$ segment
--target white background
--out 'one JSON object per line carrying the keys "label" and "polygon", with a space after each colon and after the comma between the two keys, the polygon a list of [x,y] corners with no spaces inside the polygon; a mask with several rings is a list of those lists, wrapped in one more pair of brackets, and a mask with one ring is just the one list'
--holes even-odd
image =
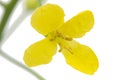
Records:
{"label": "white background", "polygon": [[[32,68],[48,80],[120,80],[120,31],[120,4],[119,0],[48,0],[47,4],[48,3],[54,3],[59,5],[64,9],[66,16],[65,15],[65,20],[67,20],[71,18],[71,17],[84,10],[91,10],[94,14],[95,19],[95,23],[94,28],[83,37],[76,40],[83,44],[87,45],[93,49],[98,57],[99,61],[99,67],[97,72],[93,75],[88,75],[80,72],[74,69],[65,63],[64,57],[61,53],[57,53],[53,58],[52,62],[46,65],[43,65]],[[19,27],[4,45],[3,50],[16,59],[23,63],[24,63],[23,60],[24,50],[31,44],[44,38],[43,37],[43,36],[35,31],[30,25],[30,21],[31,13],[20,25]],[[22,69],[12,64],[11,63],[0,56],[0,80],[37,80],[37,79]],[[10,22],[8,25],[9,27],[20,13],[22,9],[23,4],[19,4],[19,5],[13,16],[11,17]],[[0,15],[2,11],[2,8],[0,8]]]}

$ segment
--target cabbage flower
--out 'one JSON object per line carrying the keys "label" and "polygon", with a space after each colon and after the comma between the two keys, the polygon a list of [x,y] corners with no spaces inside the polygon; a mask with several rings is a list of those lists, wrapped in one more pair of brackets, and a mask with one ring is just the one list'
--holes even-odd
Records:
{"label": "cabbage flower", "polygon": [[24,61],[27,66],[32,67],[44,64],[47,64],[51,62],[53,56],[56,54],[57,50],[57,46],[58,44],[60,48],[59,52],[60,52],[63,54],[67,64],[71,66],[75,69],[87,74],[94,74],[99,66],[98,59],[93,50],[89,47],[85,45],[79,43],[72,38],[80,38],[85,35],[85,33],[89,31],[93,28],[94,22],[94,17],[92,12],[88,10],[86,10],[77,14],[77,15],[73,17],[69,20],[65,22],[64,21],[64,17],[65,15],[63,9],[59,6],[55,4],[47,4],[37,8],[34,12],[31,18],[31,24],[34,29],[45,37],[46,38],[42,40],[34,43],[29,47],[25,50],[24,57],[23,56]]}

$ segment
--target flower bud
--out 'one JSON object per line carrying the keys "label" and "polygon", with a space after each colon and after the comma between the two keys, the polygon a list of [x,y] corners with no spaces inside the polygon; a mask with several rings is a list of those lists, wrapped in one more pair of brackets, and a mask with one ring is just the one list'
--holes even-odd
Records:
{"label": "flower bud", "polygon": [[46,0],[26,0],[26,4],[25,2],[27,10],[32,10],[39,6],[43,4]]}

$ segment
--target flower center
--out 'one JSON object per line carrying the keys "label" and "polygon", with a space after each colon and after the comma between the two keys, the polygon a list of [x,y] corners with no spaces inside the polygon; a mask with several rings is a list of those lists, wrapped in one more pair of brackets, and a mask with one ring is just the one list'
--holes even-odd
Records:
{"label": "flower center", "polygon": [[50,33],[46,36],[49,37],[50,40],[52,41],[56,39],[56,37],[57,37],[70,41],[73,39],[69,37],[64,35],[58,31],[55,31]]}
{"label": "flower center", "polygon": [[53,40],[57,41],[57,42],[60,47],[59,53],[60,52],[61,52],[63,48],[67,50],[72,54],[73,54],[73,52],[71,48],[67,45],[66,46],[66,42],[64,41],[68,40],[66,41],[71,41],[73,39],[69,37],[68,37],[57,31],[53,32],[52,32],[47,35],[47,36],[50,40],[51,41],[55,41]]}

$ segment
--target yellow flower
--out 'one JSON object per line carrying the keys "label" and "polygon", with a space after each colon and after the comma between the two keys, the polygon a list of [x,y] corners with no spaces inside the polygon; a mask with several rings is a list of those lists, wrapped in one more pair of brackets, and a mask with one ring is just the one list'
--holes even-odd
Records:
{"label": "yellow flower", "polygon": [[58,5],[54,4],[47,4],[45,5],[40,7],[36,9],[31,18],[31,21],[32,27],[40,33],[44,35],[46,38],[33,44],[29,47],[26,50],[24,56],[24,60],[26,64],[30,67],[37,66],[43,64],[47,64],[51,61],[53,56],[57,51],[57,43],[60,47],[60,50],[59,50],[64,56],[66,60],[67,64],[80,71],[87,74],[92,74],[97,70],[98,66],[98,60],[92,49],[87,46],[86,46],[75,41],[71,38],[79,38],[81,37],[93,27],[94,23],[94,18],[92,12],[88,10],[82,12],[75,16],[71,19],[66,22],[64,22],[64,12]]}

